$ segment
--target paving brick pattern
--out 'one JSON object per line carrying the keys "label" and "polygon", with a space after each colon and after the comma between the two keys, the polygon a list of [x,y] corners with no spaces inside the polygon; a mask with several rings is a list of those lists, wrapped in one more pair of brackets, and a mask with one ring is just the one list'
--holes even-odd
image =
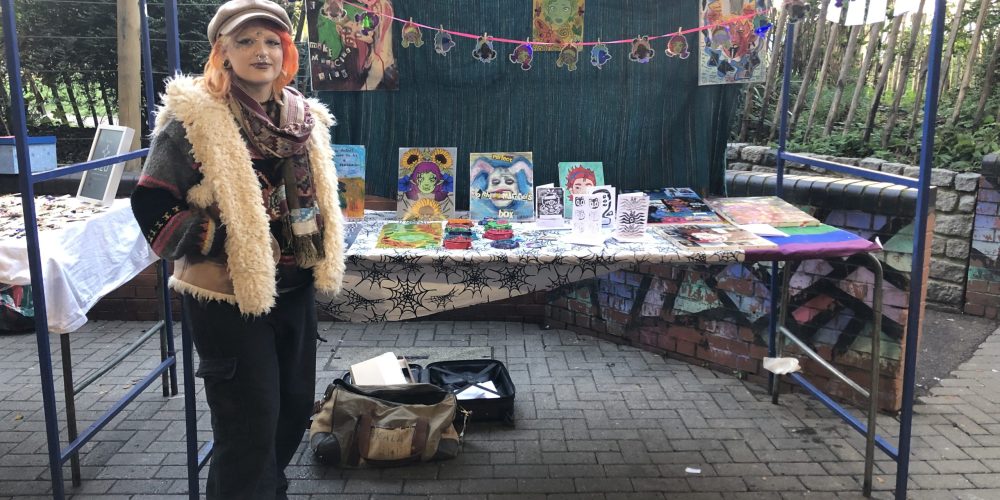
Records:
{"label": "paving brick pattern", "polygon": [[[318,366],[321,387],[344,371],[333,356],[334,346],[409,347],[491,346],[495,357],[505,362],[517,387],[515,427],[493,422],[469,425],[462,454],[455,460],[387,470],[339,470],[314,464],[307,451],[299,454],[287,472],[292,479],[291,498],[304,499],[647,499],[860,499],[864,440],[812,398],[801,394],[784,395],[775,407],[761,387],[728,374],[561,330],[544,331],[531,324],[492,322],[412,322],[368,325],[323,323]],[[916,405],[910,487],[912,499],[1000,499],[1000,330],[963,365]],[[186,499],[183,396],[163,398],[157,385],[147,390],[86,447],[82,456],[83,485],[66,491],[75,499]],[[0,499],[50,498],[46,444],[34,335],[0,336]],[[76,379],[80,379],[136,337],[148,322],[92,322],[72,336]],[[159,362],[155,340],[77,397],[81,428]],[[896,464],[886,459],[876,464],[875,498],[890,498]],[[199,393],[199,437],[208,439],[208,412]],[[882,417],[880,430],[892,440],[899,430],[893,417]],[[58,358],[58,340],[51,345]],[[65,440],[65,422],[59,429]]]}

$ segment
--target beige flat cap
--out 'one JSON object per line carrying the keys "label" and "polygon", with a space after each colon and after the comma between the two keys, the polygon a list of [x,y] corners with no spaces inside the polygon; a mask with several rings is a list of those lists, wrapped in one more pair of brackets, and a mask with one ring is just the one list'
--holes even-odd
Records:
{"label": "beige flat cap", "polygon": [[230,0],[220,6],[215,15],[210,22],[207,29],[208,39],[212,44],[220,36],[229,34],[236,28],[246,22],[255,19],[262,19],[271,21],[282,27],[288,32],[292,33],[292,25],[287,13],[280,5],[269,0]]}

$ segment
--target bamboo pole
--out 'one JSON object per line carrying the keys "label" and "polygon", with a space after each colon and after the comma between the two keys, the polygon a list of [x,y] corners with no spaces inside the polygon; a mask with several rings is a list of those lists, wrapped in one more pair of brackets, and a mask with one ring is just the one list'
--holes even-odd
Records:
{"label": "bamboo pole", "polygon": [[939,91],[939,95],[945,93],[950,84],[949,72],[951,60],[957,35],[960,27],[966,0],[958,0],[950,28],[944,54],[942,58],[942,62],[940,74],[941,76],[941,83]]}
{"label": "bamboo pole", "polygon": [[972,75],[977,57],[984,24],[990,0],[981,0],[980,9],[972,39],[970,43],[969,54],[959,88],[959,92],[954,105],[952,114],[947,123],[949,126],[953,126],[961,113],[961,108],[970,84]]}
{"label": "bamboo pole", "polygon": [[[138,132],[142,130],[142,119],[140,110],[141,100],[141,49],[140,16],[138,2],[131,0],[117,0],[117,67],[118,71],[117,88],[119,119],[119,125],[124,125]],[[135,133],[128,151],[138,150],[142,133]],[[141,161],[132,160],[126,163],[126,170],[135,171],[141,169]]]}
{"label": "bamboo pole", "polygon": [[881,22],[873,24],[870,28],[868,41],[863,62],[856,81],[847,116],[845,117],[843,131],[846,134],[851,126],[857,111],[862,92],[866,88],[867,78],[875,52],[880,44],[881,34],[884,24]]}
{"label": "bamboo pole", "polygon": [[911,112],[909,130],[908,128],[907,137],[914,137],[919,117],[921,112],[926,81],[929,59],[927,50],[921,50],[921,60],[914,88],[914,103]]}
{"label": "bamboo pole", "polygon": [[[783,58],[783,53],[785,49],[783,41],[784,37],[784,30],[789,29],[795,29],[795,25],[787,22],[787,9],[782,9],[777,20],[776,29],[770,34],[773,38],[773,46],[776,48],[772,52],[765,81],[765,89],[762,98],[761,110],[759,114],[758,125],[757,129],[760,130],[763,126],[765,112],[768,108],[777,72]],[[785,70],[790,71],[791,67]],[[793,46],[790,50],[794,50]]]}
{"label": "bamboo pole", "polygon": [[893,102],[883,130],[883,134],[881,144],[883,149],[888,147],[892,133],[894,129],[901,100],[904,93],[910,67],[912,62],[913,54],[922,25],[925,0],[921,0],[917,11],[912,14],[910,38],[906,49],[900,63],[900,78],[894,91]]}
{"label": "bamboo pole", "polygon": [[1000,55],[1000,28],[998,28],[995,38],[991,56],[987,66],[983,85],[981,90],[980,97],[973,120],[973,128],[977,128],[981,123],[985,112],[986,102],[992,91],[994,82],[994,78]]}
{"label": "bamboo pole", "polygon": [[804,141],[808,138],[822,94],[825,83],[826,75],[830,65],[829,63],[834,50],[839,32],[840,24],[834,23],[830,30],[822,64],[818,75],[816,79],[816,87],[802,139]]}
{"label": "bamboo pole", "polygon": [[68,116],[62,101],[57,83],[49,79],[43,79],[43,84],[47,86],[52,94],[54,103],[58,116],[62,122],[68,124]]}
{"label": "bamboo pole", "polygon": [[83,87],[87,103],[94,122],[94,126],[97,127],[101,122],[100,118],[97,112],[95,102],[90,84],[89,79],[83,79]]}
{"label": "bamboo pole", "polygon": [[879,75],[875,87],[875,91],[865,124],[865,128],[863,136],[863,143],[868,144],[869,143],[875,120],[888,79],[889,70],[895,57],[895,49],[899,32],[903,19],[903,15],[894,18],[890,28],[885,50],[881,64]]}
{"label": "bamboo pole", "polygon": [[863,27],[862,25],[857,25],[852,27],[849,36],[848,44],[841,61],[841,68],[836,83],[836,88],[827,118],[825,124],[822,136],[825,137],[829,136],[836,118],[839,113],[840,102],[843,96],[844,90],[850,73],[850,69],[854,62],[854,56],[857,49],[858,39]]}
{"label": "bamboo pole", "polygon": [[[821,44],[814,41],[821,39],[826,23],[825,19],[830,0],[824,0],[822,6],[820,14],[817,19],[816,30],[813,37],[813,41],[808,62],[805,69],[802,74],[802,81],[794,105],[792,106],[791,115],[789,122],[791,129],[795,127],[809,88],[812,76],[812,71],[818,56]],[[774,137],[776,133],[780,106],[776,108],[775,117],[772,123],[770,137]]]}

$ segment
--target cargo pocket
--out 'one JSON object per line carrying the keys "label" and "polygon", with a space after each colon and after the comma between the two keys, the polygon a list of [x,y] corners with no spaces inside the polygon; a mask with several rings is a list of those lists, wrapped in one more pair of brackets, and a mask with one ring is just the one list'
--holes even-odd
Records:
{"label": "cargo pocket", "polygon": [[248,434],[247,414],[243,409],[243,396],[237,377],[237,358],[220,358],[216,359],[201,359],[195,375],[204,379],[206,398],[211,411],[211,419],[213,430],[216,434],[239,437]]}

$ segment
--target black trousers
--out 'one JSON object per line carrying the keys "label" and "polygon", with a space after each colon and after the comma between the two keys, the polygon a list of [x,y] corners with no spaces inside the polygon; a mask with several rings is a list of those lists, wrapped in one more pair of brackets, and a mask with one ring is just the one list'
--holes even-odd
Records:
{"label": "black trousers", "polygon": [[315,394],[315,370],[317,327],[314,286],[310,284],[278,296],[275,307],[266,315],[250,318],[243,317],[236,306],[218,301],[203,302],[184,294],[184,316],[200,359],[197,375],[203,378],[207,401],[211,411],[214,445],[206,489],[207,498],[220,500],[283,499],[288,485],[283,472],[299,446],[312,411]]}

